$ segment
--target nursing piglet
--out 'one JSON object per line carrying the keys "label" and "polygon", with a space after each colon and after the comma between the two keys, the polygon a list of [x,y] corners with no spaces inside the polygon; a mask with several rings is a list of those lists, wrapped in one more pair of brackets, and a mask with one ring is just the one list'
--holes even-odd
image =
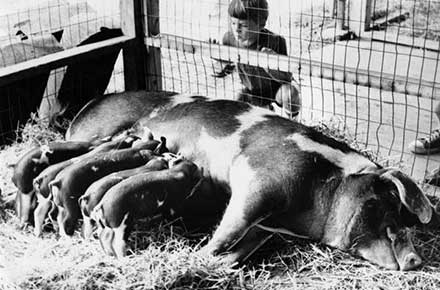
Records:
{"label": "nursing piglet", "polygon": [[49,184],[54,201],[58,208],[58,215],[57,219],[61,235],[72,235],[74,231],[76,223],[81,214],[78,202],[78,198],[85,193],[86,189],[94,182],[110,173],[140,166],[149,161],[153,156],[152,150],[141,150],[133,148],[127,149],[117,150],[104,153],[99,153],[88,158],[82,159],[61,171],[51,183]]}
{"label": "nursing piglet", "polygon": [[115,172],[106,176],[91,184],[84,194],[79,199],[79,203],[83,219],[83,236],[86,238],[90,238],[93,232],[93,223],[90,217],[90,214],[95,207],[101,200],[108,190],[117,184],[126,179],[137,174],[168,169],[168,161],[166,158],[159,156],[155,156],[146,164],[136,168]]}
{"label": "nursing piglet", "polygon": [[177,207],[198,188],[202,181],[202,173],[196,165],[189,161],[184,160],[179,162],[169,169],[165,170],[145,173],[136,175],[125,180],[112,187],[105,195],[93,211],[91,215],[101,228],[100,239],[101,245],[107,254],[122,257],[126,255],[126,242],[132,227],[135,220],[144,217],[149,217],[161,212],[172,212]]}

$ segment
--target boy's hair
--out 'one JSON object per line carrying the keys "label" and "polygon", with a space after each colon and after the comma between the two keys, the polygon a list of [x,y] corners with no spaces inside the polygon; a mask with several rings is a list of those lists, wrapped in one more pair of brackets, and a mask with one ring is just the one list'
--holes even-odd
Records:
{"label": "boy's hair", "polygon": [[242,20],[251,20],[261,25],[265,26],[268,16],[268,5],[267,0],[231,0],[229,5],[228,12],[230,16]]}

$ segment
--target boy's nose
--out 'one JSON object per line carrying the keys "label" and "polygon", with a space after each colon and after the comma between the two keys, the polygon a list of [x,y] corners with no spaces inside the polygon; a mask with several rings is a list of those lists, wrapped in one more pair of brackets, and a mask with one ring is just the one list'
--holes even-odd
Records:
{"label": "boy's nose", "polygon": [[234,30],[237,32],[241,32],[241,26],[238,24],[232,24],[233,31]]}

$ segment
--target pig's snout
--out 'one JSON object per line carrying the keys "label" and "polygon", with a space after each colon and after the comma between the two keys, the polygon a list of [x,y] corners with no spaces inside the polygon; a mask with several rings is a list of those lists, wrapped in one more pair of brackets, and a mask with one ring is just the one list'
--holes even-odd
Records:
{"label": "pig's snout", "polygon": [[422,259],[421,258],[417,253],[413,252],[411,252],[406,255],[402,261],[399,261],[399,264],[400,270],[405,271],[415,269],[419,267],[422,263]]}

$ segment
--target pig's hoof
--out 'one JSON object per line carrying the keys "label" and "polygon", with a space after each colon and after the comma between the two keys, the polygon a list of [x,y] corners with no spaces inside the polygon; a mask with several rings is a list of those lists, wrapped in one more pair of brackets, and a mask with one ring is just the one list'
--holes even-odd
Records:
{"label": "pig's hoof", "polygon": [[27,222],[23,222],[25,223],[20,223],[17,227],[18,230],[27,230],[30,226],[31,225]]}

